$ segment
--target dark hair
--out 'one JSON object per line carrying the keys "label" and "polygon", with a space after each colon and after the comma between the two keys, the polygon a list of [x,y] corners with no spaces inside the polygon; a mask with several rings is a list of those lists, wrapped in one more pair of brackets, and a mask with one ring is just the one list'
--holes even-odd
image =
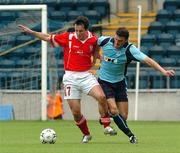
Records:
{"label": "dark hair", "polygon": [[123,28],[118,28],[116,32],[116,34],[120,37],[124,37],[127,41],[129,37],[129,32],[126,28],[122,27]]}
{"label": "dark hair", "polygon": [[89,21],[87,17],[83,16],[78,16],[75,22],[74,23],[74,24],[79,25],[84,25],[84,28],[87,30],[89,26]]}

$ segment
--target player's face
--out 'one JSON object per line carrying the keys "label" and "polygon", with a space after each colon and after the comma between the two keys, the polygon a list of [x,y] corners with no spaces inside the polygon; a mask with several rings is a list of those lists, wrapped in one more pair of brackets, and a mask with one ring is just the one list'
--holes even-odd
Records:
{"label": "player's face", "polygon": [[75,25],[75,31],[78,39],[81,40],[85,40],[86,38],[86,31],[84,27],[84,25]]}
{"label": "player's face", "polygon": [[115,35],[114,40],[114,47],[117,48],[121,48],[127,41],[124,37],[120,37],[117,35]]}

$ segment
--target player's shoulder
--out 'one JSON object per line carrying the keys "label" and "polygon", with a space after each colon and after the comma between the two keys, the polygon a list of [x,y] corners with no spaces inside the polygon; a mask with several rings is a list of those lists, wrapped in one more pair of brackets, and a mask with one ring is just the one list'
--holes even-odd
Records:
{"label": "player's shoulder", "polygon": [[100,36],[98,39],[98,44],[99,46],[103,46],[109,42],[112,38],[113,37],[107,36]]}

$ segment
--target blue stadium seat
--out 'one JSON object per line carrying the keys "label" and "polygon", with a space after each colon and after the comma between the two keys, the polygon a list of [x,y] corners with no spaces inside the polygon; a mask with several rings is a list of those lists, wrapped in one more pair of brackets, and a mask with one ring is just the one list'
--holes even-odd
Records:
{"label": "blue stadium seat", "polygon": [[0,17],[2,21],[13,21],[15,18],[15,13],[10,11],[1,11],[0,13]]}
{"label": "blue stadium seat", "polygon": [[149,50],[149,53],[150,57],[158,61],[166,56],[166,50],[167,49],[163,48],[163,46],[156,45],[152,46]]}
{"label": "blue stadium seat", "polygon": [[48,25],[49,31],[53,32],[54,31],[60,29],[64,26],[64,22],[63,22],[56,20],[49,20]]}
{"label": "blue stadium seat", "polygon": [[167,56],[171,58],[180,59],[180,47],[175,45],[171,45],[173,46],[169,46],[167,49]]}
{"label": "blue stadium seat", "polygon": [[172,21],[168,22],[167,22],[165,27],[166,33],[170,33],[171,34],[174,36],[180,32],[180,22]]}
{"label": "blue stadium seat", "polygon": [[140,71],[139,78],[139,88],[142,89],[148,89],[149,87],[149,76],[148,72],[144,71],[142,71],[141,73]]}
{"label": "blue stadium seat", "polygon": [[30,68],[31,65],[32,67],[32,62],[30,60],[24,59],[23,59],[16,61],[15,65],[16,63],[15,67],[18,68]]}
{"label": "blue stadium seat", "polygon": [[173,12],[174,16],[174,20],[177,22],[180,22],[180,9],[174,10],[174,14]]}
{"label": "blue stadium seat", "polygon": [[71,12],[70,10],[67,14],[67,20],[69,21],[73,21],[74,20],[79,16],[83,15],[83,13],[79,11],[73,10]]}
{"label": "blue stadium seat", "polygon": [[146,34],[148,35],[143,35],[141,39],[141,45],[144,46],[149,47],[147,48],[154,46],[154,45],[156,42],[156,36],[152,34]]}
{"label": "blue stadium seat", "polygon": [[41,0],[24,0],[24,3],[27,4],[40,4],[41,2]]}
{"label": "blue stadium seat", "polygon": [[29,41],[32,40],[32,37],[28,35],[20,35],[16,37],[16,45],[18,45]]}
{"label": "blue stadium seat", "polygon": [[180,80],[179,82],[180,78],[180,72],[178,71],[177,71],[175,76],[171,77],[170,78],[170,88],[177,89],[179,89],[180,87]]}
{"label": "blue stadium seat", "polygon": [[25,75],[21,72],[12,72],[7,74],[10,76],[8,76],[10,79],[10,89],[14,90],[18,90],[22,89],[22,83],[23,75]]}
{"label": "blue stadium seat", "polygon": [[173,58],[168,57],[166,58],[160,59],[160,61],[159,62],[161,66],[166,67],[175,67],[176,65],[176,60]]}
{"label": "blue stadium seat", "polygon": [[153,22],[152,22],[148,28],[148,32],[149,34],[153,34],[157,36],[157,35],[161,34],[164,30],[164,26],[161,22],[155,21]]}
{"label": "blue stadium seat", "polygon": [[13,106],[11,105],[0,105],[0,120],[13,120],[14,118]]}
{"label": "blue stadium seat", "polygon": [[76,5],[75,6],[75,1],[73,0],[61,0],[57,6],[58,7],[57,10],[65,11],[67,14],[70,10],[74,10],[74,8]]}
{"label": "blue stadium seat", "polygon": [[5,89],[6,85],[7,77],[6,72],[0,72],[0,86],[1,90],[4,89]]}
{"label": "blue stadium seat", "polygon": [[178,33],[177,35],[176,33],[175,40],[175,45],[179,47],[180,47],[180,33]]}
{"label": "blue stadium seat", "polygon": [[156,20],[164,24],[165,24],[169,21],[170,21],[172,17],[172,13],[164,9],[162,9],[158,11],[156,18]]}
{"label": "blue stadium seat", "polygon": [[15,5],[15,4],[19,5],[20,4],[24,4],[24,0],[10,0],[8,3],[11,5]]}
{"label": "blue stadium seat", "polygon": [[109,13],[109,4],[107,0],[93,0],[92,3],[92,9],[98,11],[96,12],[100,13],[100,16],[103,17],[107,16]]}
{"label": "blue stadium seat", "polygon": [[152,71],[150,74],[150,88],[155,89],[161,89],[166,88],[166,77],[165,76],[161,76],[163,75],[159,73],[161,72]]}
{"label": "blue stadium seat", "polygon": [[168,47],[174,44],[174,38],[172,34],[164,33],[160,34],[157,36],[157,44],[162,45],[164,47]]}
{"label": "blue stadium seat", "polygon": [[90,9],[92,3],[90,2],[92,1],[82,0],[78,0],[76,3],[76,10],[84,12]]}
{"label": "blue stadium seat", "polygon": [[127,78],[127,85],[128,89],[135,89],[135,73],[136,75],[135,71],[136,73],[135,68],[130,69],[130,67],[128,70],[126,80]]}
{"label": "blue stadium seat", "polygon": [[163,8],[167,10],[172,12],[178,8],[177,1],[178,0],[165,0],[165,2],[163,4]]}
{"label": "blue stadium seat", "polygon": [[14,61],[7,59],[2,60],[4,61],[0,61],[0,68],[5,68],[3,69],[8,68],[14,68],[15,66],[15,61]]}
{"label": "blue stadium seat", "polygon": [[65,22],[67,20],[67,16],[66,12],[62,11],[52,11],[54,12],[50,12],[50,19],[55,20],[58,22]]}
{"label": "blue stadium seat", "polygon": [[7,0],[1,0],[0,3],[0,5],[7,5],[9,1]]}
{"label": "blue stadium seat", "polygon": [[100,20],[101,22],[100,14],[95,10],[86,10],[88,11],[84,12],[84,15],[89,18],[91,26],[93,24],[97,24]]}

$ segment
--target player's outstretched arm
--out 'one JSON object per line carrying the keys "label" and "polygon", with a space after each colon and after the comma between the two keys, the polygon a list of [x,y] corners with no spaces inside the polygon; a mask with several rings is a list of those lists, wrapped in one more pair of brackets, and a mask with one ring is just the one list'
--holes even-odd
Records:
{"label": "player's outstretched arm", "polygon": [[40,32],[34,31],[29,28],[26,26],[22,25],[18,25],[19,28],[24,32],[31,34],[36,37],[40,39],[40,40],[44,40],[45,41],[50,42],[50,35],[49,34],[45,34]]}
{"label": "player's outstretched arm", "polygon": [[162,67],[155,61],[152,59],[148,57],[146,57],[144,61],[145,63],[149,65],[149,66],[154,68],[155,69],[159,71],[164,75],[170,77],[170,76],[174,76],[175,75],[175,71],[173,70],[166,70]]}

